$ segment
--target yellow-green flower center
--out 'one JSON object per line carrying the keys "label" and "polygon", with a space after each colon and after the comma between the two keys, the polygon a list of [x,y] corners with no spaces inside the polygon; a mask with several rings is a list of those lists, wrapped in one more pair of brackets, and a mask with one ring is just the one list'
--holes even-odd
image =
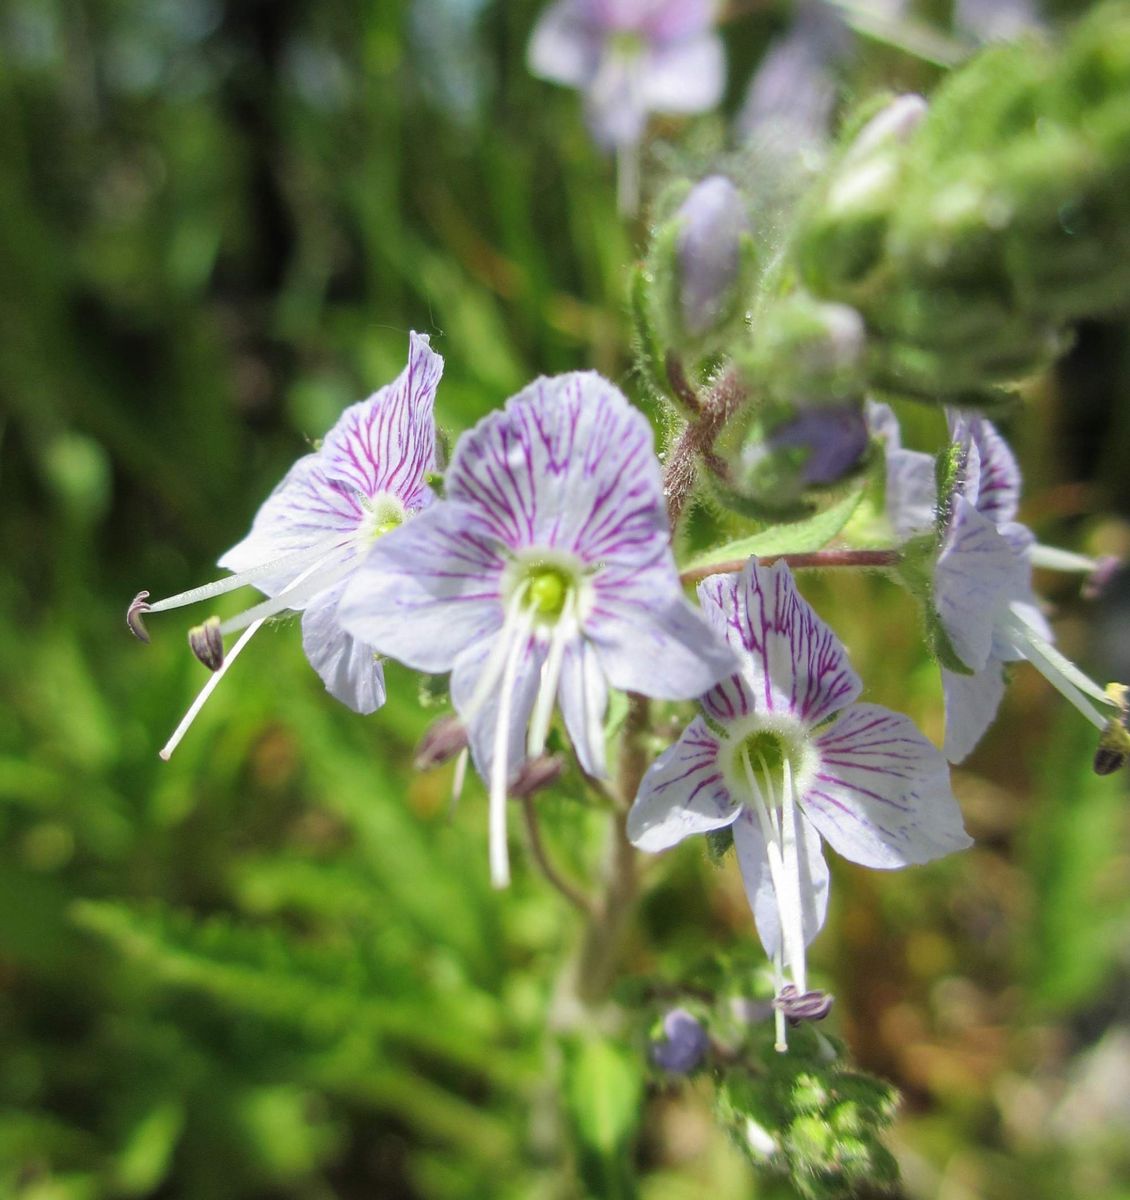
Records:
{"label": "yellow-green flower center", "polygon": [[372,498],[363,498],[362,503],[365,513],[360,532],[362,538],[374,541],[395,529],[404,521],[406,514],[402,505],[395,497],[388,495],[380,495]]}
{"label": "yellow-green flower center", "polygon": [[526,601],[530,610],[543,620],[554,621],[561,615],[573,583],[564,570],[553,566],[544,566],[531,570],[528,576],[528,589],[526,595]]}

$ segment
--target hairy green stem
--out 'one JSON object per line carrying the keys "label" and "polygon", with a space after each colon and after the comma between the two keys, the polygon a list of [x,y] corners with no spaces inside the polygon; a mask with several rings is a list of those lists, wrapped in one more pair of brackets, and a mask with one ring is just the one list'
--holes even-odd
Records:
{"label": "hairy green stem", "polygon": [[[793,569],[853,568],[860,569],[875,569],[897,566],[902,554],[895,549],[851,550],[847,549],[828,550],[802,553],[771,555],[759,558],[761,565],[772,565],[777,562],[783,562]],[[680,578],[684,584],[696,582],[716,574],[739,573],[745,566],[749,558],[725,561],[705,566],[690,569],[681,573]]]}

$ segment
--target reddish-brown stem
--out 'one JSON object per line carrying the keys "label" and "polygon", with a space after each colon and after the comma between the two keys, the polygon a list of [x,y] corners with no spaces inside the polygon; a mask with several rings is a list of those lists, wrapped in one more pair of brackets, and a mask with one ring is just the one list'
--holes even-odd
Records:
{"label": "reddish-brown stem", "polygon": [[[804,553],[769,555],[758,559],[763,566],[782,561],[793,569],[853,568],[862,569],[886,568],[897,565],[901,556],[899,550],[863,550],[835,549]],[[729,560],[686,570],[679,577],[684,584],[699,581],[715,574],[736,573],[741,571],[748,562],[748,558]]]}
{"label": "reddish-brown stem", "polygon": [[694,491],[700,458],[712,456],[714,444],[725,423],[732,417],[746,397],[746,392],[736,372],[731,367],[716,383],[709,393],[699,399],[699,411],[687,425],[667,458],[663,481],[670,527],[673,531]]}

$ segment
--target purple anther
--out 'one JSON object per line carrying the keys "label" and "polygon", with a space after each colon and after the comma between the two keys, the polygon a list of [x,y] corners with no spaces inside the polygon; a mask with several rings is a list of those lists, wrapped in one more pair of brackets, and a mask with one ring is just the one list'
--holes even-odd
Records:
{"label": "purple anther", "polygon": [[150,638],[143,622],[143,617],[150,609],[150,605],[146,602],[150,594],[146,589],[138,593],[131,602],[127,611],[127,626],[137,639],[145,643],[150,643]]}
{"label": "purple anther", "polygon": [[191,629],[188,635],[188,641],[191,649],[200,662],[213,672],[219,670],[224,661],[224,650],[220,627],[220,619],[214,615],[202,624]]}

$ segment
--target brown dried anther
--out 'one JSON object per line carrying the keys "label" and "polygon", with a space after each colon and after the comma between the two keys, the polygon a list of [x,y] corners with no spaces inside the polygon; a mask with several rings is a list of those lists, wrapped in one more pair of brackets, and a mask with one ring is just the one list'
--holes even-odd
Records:
{"label": "brown dried anther", "polygon": [[833,1005],[834,997],[822,991],[816,990],[799,993],[793,984],[783,986],[773,1002],[773,1007],[784,1014],[791,1025],[797,1025],[804,1021],[819,1021],[827,1017]]}
{"label": "brown dried anther", "polygon": [[138,593],[131,602],[127,611],[127,626],[137,639],[145,643],[149,643],[150,639],[142,618],[150,609],[150,605],[146,602],[150,594],[146,589]]}
{"label": "brown dried anther", "polygon": [[191,629],[188,635],[189,644],[195,656],[211,671],[217,671],[223,665],[224,651],[219,618],[214,616],[202,624]]}

